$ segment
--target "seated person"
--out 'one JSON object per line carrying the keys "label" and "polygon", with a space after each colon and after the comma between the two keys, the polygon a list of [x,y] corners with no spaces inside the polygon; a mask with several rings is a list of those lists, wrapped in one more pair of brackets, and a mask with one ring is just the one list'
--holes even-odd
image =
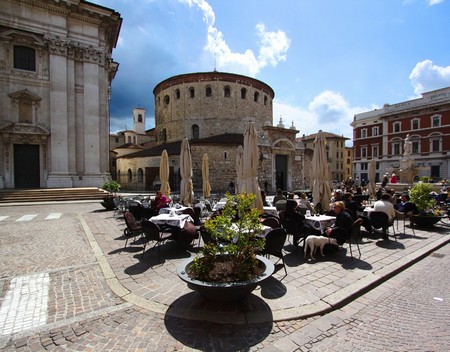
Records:
{"label": "seated person", "polygon": [[417,212],[417,207],[414,203],[410,202],[410,198],[408,194],[404,193],[401,196],[400,202],[396,205],[395,210],[399,211],[397,212],[406,213],[413,212],[413,213]]}
{"label": "seated person", "polygon": [[348,192],[344,194],[344,201],[345,209],[349,210],[353,220],[354,221],[360,218],[363,220],[363,225],[366,230],[369,234],[372,232],[372,228],[370,222],[370,220],[366,217],[359,216],[358,217],[357,212],[362,212],[364,211],[364,207],[359,204],[355,201],[353,199],[353,194]]}
{"label": "seated person", "polygon": [[283,194],[282,190],[281,189],[277,189],[276,195],[274,196],[273,200],[273,204],[276,204],[277,201],[282,200],[286,200],[286,198]]}
{"label": "seated person", "polygon": [[387,193],[383,193],[380,200],[376,201],[374,204],[374,210],[376,211],[380,211],[385,212],[388,216],[390,225],[391,224],[392,224],[396,215],[394,207],[392,203],[391,202],[391,196]]}
{"label": "seated person", "polygon": [[155,197],[151,203],[151,208],[157,211],[158,213],[161,208],[163,208],[168,207],[171,200],[160,191],[157,191]]}
{"label": "seated person", "polygon": [[306,225],[304,222],[305,218],[306,217],[297,210],[298,204],[295,200],[289,199],[286,202],[286,209],[280,212],[280,219],[282,224],[291,219],[296,225],[297,233],[292,233],[294,240],[294,245],[298,246],[298,242],[300,241],[301,237],[303,237],[301,233],[305,230]]}
{"label": "seated person", "polygon": [[345,210],[345,206],[342,201],[338,201],[334,203],[334,210],[336,213],[336,220],[332,227],[328,227],[325,231],[324,235],[332,238],[336,238],[339,245],[344,244],[351,233],[353,225],[353,220],[350,214]]}
{"label": "seated person", "polygon": [[310,210],[311,214],[315,213],[314,212],[314,209],[311,203],[308,199],[305,193],[301,193],[300,198],[298,202],[300,206],[306,207],[306,209]]}

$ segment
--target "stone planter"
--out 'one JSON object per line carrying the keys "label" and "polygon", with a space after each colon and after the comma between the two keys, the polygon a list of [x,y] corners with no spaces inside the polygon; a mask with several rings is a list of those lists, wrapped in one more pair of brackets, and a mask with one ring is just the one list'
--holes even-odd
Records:
{"label": "stone planter", "polygon": [[273,274],[275,268],[272,262],[266,258],[258,255],[257,258],[259,261],[261,267],[265,268],[263,274],[255,279],[247,281],[229,283],[207,282],[190,278],[187,273],[191,264],[192,264],[193,258],[187,260],[177,267],[177,275],[188,284],[188,286],[195,290],[208,300],[211,300],[225,302],[230,302],[240,300],[244,298],[248,295],[262,282]]}
{"label": "stone planter", "polygon": [[412,215],[411,222],[415,224],[420,227],[429,227],[434,225],[440,221],[442,217],[441,216],[429,215]]}
{"label": "stone planter", "polygon": [[114,210],[116,207],[116,205],[114,201],[114,196],[106,196],[101,203],[102,206],[107,210]]}

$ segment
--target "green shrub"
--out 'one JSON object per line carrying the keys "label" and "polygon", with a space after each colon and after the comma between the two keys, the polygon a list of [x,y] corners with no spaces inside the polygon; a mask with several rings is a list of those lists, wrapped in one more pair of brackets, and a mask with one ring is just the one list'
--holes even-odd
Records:
{"label": "green shrub", "polygon": [[121,186],[118,182],[112,180],[112,181],[105,182],[101,189],[103,189],[109,192],[115,193],[119,191]]}
{"label": "green shrub", "polygon": [[424,212],[428,210],[432,209],[435,204],[435,199],[432,198],[430,194],[433,190],[432,184],[421,182],[414,184],[410,191],[410,198],[411,202],[417,206],[418,210]]}

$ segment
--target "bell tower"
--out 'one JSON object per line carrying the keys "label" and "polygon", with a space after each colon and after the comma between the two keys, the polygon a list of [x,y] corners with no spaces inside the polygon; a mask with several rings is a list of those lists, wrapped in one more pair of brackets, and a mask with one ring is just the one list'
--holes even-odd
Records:
{"label": "bell tower", "polygon": [[139,134],[145,134],[145,114],[146,110],[142,108],[137,108],[133,109],[133,131]]}

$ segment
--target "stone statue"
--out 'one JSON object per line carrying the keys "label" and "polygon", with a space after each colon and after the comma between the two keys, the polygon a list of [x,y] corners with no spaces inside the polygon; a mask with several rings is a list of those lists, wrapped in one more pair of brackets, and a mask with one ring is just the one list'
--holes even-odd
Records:
{"label": "stone statue", "polygon": [[404,156],[412,154],[411,153],[411,146],[412,144],[410,140],[409,139],[409,134],[408,134],[405,139],[404,144],[404,154],[403,154]]}

